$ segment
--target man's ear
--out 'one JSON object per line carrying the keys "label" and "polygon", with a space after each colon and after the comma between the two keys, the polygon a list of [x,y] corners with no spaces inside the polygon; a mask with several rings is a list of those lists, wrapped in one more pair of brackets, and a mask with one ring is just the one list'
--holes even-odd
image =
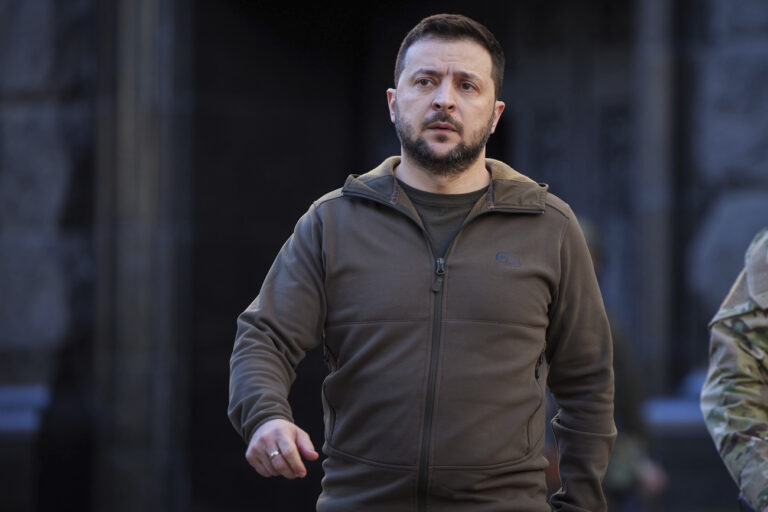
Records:
{"label": "man's ear", "polygon": [[493,123],[492,121],[491,133],[494,133],[499,120],[502,113],[505,107],[505,103],[501,101],[496,101],[494,106]]}
{"label": "man's ear", "polygon": [[395,111],[396,93],[396,89],[392,88],[388,88],[386,92],[387,96],[387,101],[390,114],[390,119],[393,124],[395,121]]}

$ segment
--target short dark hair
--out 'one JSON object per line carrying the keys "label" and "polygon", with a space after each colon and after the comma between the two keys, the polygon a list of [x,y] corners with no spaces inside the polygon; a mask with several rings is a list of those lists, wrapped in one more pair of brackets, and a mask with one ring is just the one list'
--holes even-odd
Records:
{"label": "short dark hair", "polygon": [[496,98],[500,96],[503,79],[505,60],[503,51],[500,44],[491,32],[482,24],[463,15],[451,14],[437,14],[423,19],[411,29],[402,42],[397,55],[394,75],[395,87],[404,68],[407,51],[413,44],[422,39],[432,38],[449,40],[468,39],[475,41],[486,49],[491,56],[492,66],[491,74],[495,88]]}

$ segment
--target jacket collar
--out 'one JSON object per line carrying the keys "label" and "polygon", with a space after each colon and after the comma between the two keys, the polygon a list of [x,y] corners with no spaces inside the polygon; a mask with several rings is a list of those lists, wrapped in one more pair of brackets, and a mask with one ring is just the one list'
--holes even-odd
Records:
{"label": "jacket collar", "polygon": [[[544,211],[548,185],[537,183],[500,161],[486,158],[486,168],[491,172],[491,182],[481,210],[540,213]],[[363,196],[398,207],[399,206],[411,211],[413,208],[406,196],[397,184],[393,170],[400,161],[400,156],[392,156],[383,161],[379,166],[362,175],[349,175],[342,190],[342,194]]]}

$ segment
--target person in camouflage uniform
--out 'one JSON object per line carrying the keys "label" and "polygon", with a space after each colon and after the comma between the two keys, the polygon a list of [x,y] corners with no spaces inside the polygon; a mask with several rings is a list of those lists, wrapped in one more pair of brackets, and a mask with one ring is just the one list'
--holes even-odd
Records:
{"label": "person in camouflage uniform", "polygon": [[701,394],[701,407],[707,427],[730,473],[743,493],[743,500],[757,511],[768,512],[768,228],[759,233],[748,248],[743,269],[710,325],[711,338],[709,371]]}

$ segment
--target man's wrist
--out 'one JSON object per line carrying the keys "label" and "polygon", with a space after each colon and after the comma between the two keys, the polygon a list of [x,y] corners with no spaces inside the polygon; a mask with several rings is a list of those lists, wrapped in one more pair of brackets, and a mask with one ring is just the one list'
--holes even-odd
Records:
{"label": "man's wrist", "polygon": [[279,419],[287,421],[293,423],[292,417],[282,416],[284,415],[275,414],[277,415],[271,415],[267,417],[261,419],[253,425],[250,429],[249,435],[245,438],[246,444],[249,444],[260,427],[267,423],[267,422]]}

